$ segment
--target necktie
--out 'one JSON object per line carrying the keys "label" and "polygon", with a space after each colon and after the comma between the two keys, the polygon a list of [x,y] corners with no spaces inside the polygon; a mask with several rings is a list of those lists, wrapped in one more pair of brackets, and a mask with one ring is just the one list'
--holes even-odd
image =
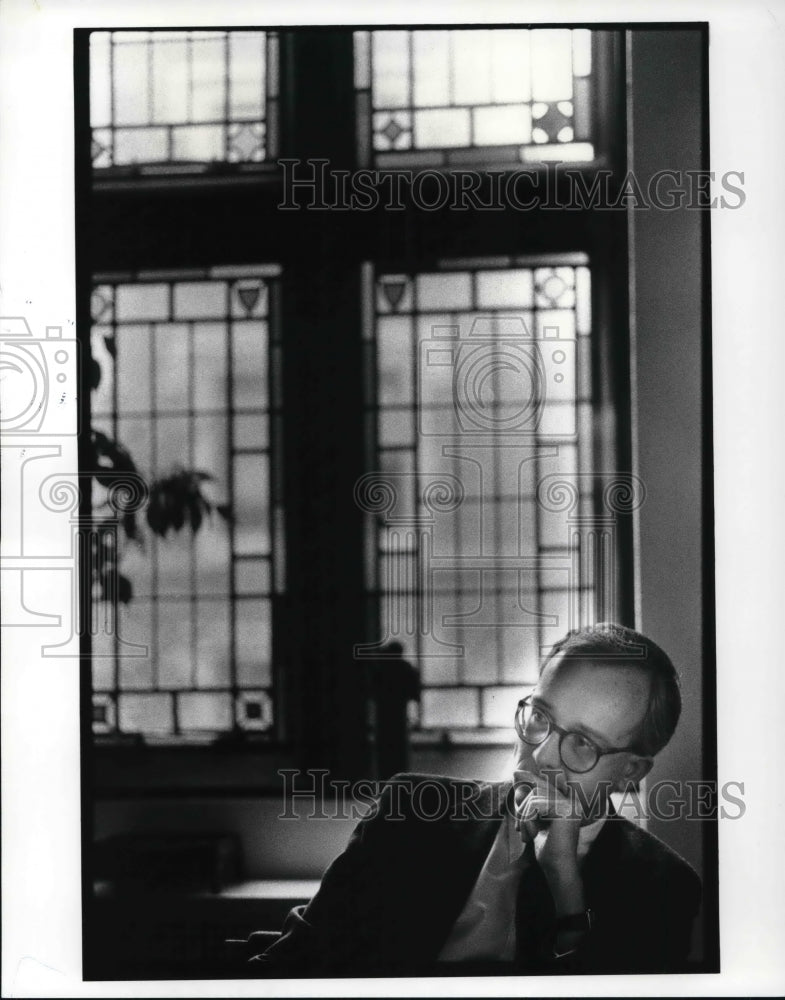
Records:
{"label": "necktie", "polygon": [[536,859],[533,842],[528,843],[524,852],[522,871],[516,898],[516,965],[524,969],[533,969],[550,953],[553,939],[555,915],[552,898],[545,876]]}

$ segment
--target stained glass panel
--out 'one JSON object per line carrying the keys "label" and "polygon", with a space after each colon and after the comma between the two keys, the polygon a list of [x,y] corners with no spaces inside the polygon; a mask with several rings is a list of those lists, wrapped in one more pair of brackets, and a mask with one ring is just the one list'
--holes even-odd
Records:
{"label": "stained glass panel", "polygon": [[356,85],[360,129],[368,130],[368,107],[371,111],[371,143],[364,132],[357,137],[360,164],[367,167],[373,155],[380,166],[408,165],[416,166],[487,162],[532,162],[557,158],[555,150],[562,150],[562,161],[593,161],[591,89],[592,33],[585,29],[500,29],[355,31]]}
{"label": "stained glass panel", "polygon": [[[366,300],[377,305],[371,321],[377,344],[373,357],[376,394],[369,401],[380,480],[391,490],[392,506],[369,526],[371,576],[380,604],[380,639],[402,641],[406,654],[420,665],[425,689],[420,724],[425,731],[443,728],[489,733],[508,724],[522,685],[535,675],[542,651],[570,621],[572,594],[580,595],[579,614],[591,615],[593,594],[569,574],[575,569],[565,510],[547,511],[536,501],[542,477],[557,474],[573,481],[590,458],[593,432],[590,267],[583,253],[548,256],[441,262],[438,269],[413,274],[367,272]],[[591,513],[592,499],[587,492],[582,511]]]}
{"label": "stained glass panel", "polygon": [[234,30],[226,32],[192,31],[99,31],[91,33],[90,80],[91,122],[93,129],[93,167],[98,169],[133,165],[142,170],[167,164],[258,163],[275,157],[277,146],[277,35],[273,32]]}
{"label": "stained glass panel", "polygon": [[[93,400],[103,417],[94,425],[129,449],[140,471],[152,482],[187,468],[208,474],[201,487],[214,509],[195,535],[187,526],[160,539],[139,515],[139,541],[122,540],[120,570],[134,590],[130,602],[120,606],[117,635],[104,628],[100,640],[106,659],[96,674],[96,733],[106,737],[116,733],[141,733],[147,739],[192,738],[226,731],[235,725],[267,732],[272,716],[272,615],[270,597],[283,553],[282,511],[270,512],[270,467],[280,449],[270,441],[269,421],[279,413],[269,405],[267,354],[272,348],[266,315],[270,295],[277,295],[276,269],[267,266],[165,275],[147,274],[143,280],[101,278],[93,293],[93,354],[102,374]],[[242,708],[241,693],[250,688],[264,711],[252,725],[233,715]],[[123,641],[148,647],[137,657],[124,656]],[[234,515],[229,523],[215,512],[219,504],[227,504]],[[95,510],[101,511],[102,496],[96,495]]]}

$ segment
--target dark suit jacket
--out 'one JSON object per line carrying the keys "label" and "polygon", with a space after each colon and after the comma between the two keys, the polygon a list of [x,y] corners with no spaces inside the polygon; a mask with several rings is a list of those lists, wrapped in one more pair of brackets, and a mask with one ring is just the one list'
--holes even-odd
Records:
{"label": "dark suit jacket", "polygon": [[[437,957],[473,887],[497,833],[511,789],[511,783],[474,782],[430,775],[400,774],[386,784],[375,810],[357,826],[346,849],[328,868],[317,893],[308,905],[294,908],[286,918],[281,939],[255,960],[260,976],[341,975],[345,976],[514,973],[651,973],[683,971],[689,949],[692,924],[699,905],[701,886],[694,869],[658,839],[615,814],[606,821],[583,863],[584,894],[596,920],[577,953],[555,961],[550,948],[529,957],[525,966],[476,967],[459,963],[437,965]],[[545,925],[554,918],[545,906],[542,918]]]}

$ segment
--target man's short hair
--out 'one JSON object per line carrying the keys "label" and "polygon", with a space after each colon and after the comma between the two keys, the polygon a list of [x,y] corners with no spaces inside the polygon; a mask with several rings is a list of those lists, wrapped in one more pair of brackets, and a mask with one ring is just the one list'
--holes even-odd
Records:
{"label": "man's short hair", "polygon": [[560,654],[566,659],[577,659],[599,665],[613,665],[638,668],[646,673],[650,681],[649,699],[647,709],[639,729],[636,747],[641,755],[654,756],[668,743],[676,728],[681,712],[681,694],[679,678],[673,663],[667,655],[655,642],[638,632],[620,625],[606,622],[570,631],[555,644],[541,666],[541,674],[550,661]]}

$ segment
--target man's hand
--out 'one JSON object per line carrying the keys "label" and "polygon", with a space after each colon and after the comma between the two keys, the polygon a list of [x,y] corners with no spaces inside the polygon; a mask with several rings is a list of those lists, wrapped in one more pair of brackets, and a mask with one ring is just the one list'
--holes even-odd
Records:
{"label": "man's hand", "polygon": [[545,843],[538,855],[538,861],[548,882],[558,916],[581,912],[585,907],[577,854],[578,839],[582,816],[570,796],[542,777],[528,771],[516,770],[514,774],[516,825],[524,842],[532,841],[542,830],[547,830]]}

